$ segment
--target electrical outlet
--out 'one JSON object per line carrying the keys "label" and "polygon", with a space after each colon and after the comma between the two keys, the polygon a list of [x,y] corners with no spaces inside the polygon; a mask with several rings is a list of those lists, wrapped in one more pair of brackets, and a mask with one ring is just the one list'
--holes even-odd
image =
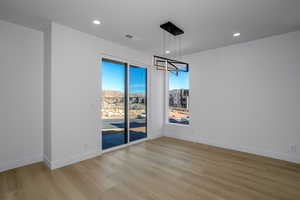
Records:
{"label": "electrical outlet", "polygon": [[297,151],[297,145],[291,145],[290,148],[290,152],[292,153],[296,153]]}
{"label": "electrical outlet", "polygon": [[296,147],[293,149],[295,149],[295,153],[300,153],[300,145],[298,144],[294,146]]}

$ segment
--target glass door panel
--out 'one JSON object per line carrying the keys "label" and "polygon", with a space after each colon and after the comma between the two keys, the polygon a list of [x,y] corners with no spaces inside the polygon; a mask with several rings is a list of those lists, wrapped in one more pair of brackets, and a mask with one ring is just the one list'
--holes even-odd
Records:
{"label": "glass door panel", "polygon": [[129,69],[129,100],[128,104],[129,111],[128,109],[129,117],[129,140],[130,142],[145,138],[147,137],[147,69],[142,67],[130,66]]}
{"label": "glass door panel", "polygon": [[125,144],[127,143],[127,124],[126,115],[127,117],[126,108],[126,103],[127,99],[126,97],[127,67],[126,63],[118,62],[106,59],[103,59],[102,62],[102,102],[101,110],[102,120],[102,149],[104,150],[113,147]]}

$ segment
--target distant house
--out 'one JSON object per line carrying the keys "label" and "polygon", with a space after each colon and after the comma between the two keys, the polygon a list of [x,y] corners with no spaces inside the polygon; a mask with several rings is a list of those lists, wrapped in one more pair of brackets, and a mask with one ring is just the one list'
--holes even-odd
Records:
{"label": "distant house", "polygon": [[130,103],[145,103],[145,98],[143,97],[130,97],[129,100]]}
{"label": "distant house", "polygon": [[184,108],[188,108],[189,94],[189,90],[185,89],[177,89],[169,91],[169,106],[174,107]]}

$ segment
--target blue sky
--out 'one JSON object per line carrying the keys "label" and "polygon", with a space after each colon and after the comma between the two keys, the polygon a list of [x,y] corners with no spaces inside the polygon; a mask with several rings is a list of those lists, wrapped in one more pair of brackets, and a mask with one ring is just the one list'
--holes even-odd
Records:
{"label": "blue sky", "polygon": [[188,73],[186,72],[178,72],[178,76],[176,76],[176,74],[169,72],[169,90],[178,89],[189,89]]}
{"label": "blue sky", "polygon": [[[105,90],[121,91],[124,92],[125,72],[125,68],[123,65],[102,61],[102,89]],[[146,68],[140,68],[130,67],[130,77],[135,77],[130,79],[130,84],[129,89],[130,93],[144,93],[146,88]],[[169,73],[169,90],[176,89],[189,89],[188,78],[188,73],[184,72],[179,72],[178,76],[172,73]]]}
{"label": "blue sky", "polygon": [[146,69],[144,68],[130,67],[130,72],[129,70],[130,76],[135,78],[130,78],[129,83],[129,92],[132,93],[144,93],[145,95],[146,89],[146,80],[147,76]]}
{"label": "blue sky", "polygon": [[[105,90],[121,91],[124,92],[125,73],[125,69],[124,65],[117,64],[108,62],[102,62],[102,89]],[[134,79],[130,79],[129,86],[129,92],[132,93],[145,93],[146,89],[146,70],[145,68],[141,68],[131,67],[129,73],[130,73],[130,77],[134,77]]]}
{"label": "blue sky", "polygon": [[103,61],[102,64],[102,89],[105,90],[121,91],[124,92],[125,73],[125,68],[123,65],[106,62]]}

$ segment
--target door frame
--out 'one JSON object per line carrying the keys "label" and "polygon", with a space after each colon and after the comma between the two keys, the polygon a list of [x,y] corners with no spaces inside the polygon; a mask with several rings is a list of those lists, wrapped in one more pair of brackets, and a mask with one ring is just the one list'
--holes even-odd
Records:
{"label": "door frame", "polygon": [[[97,142],[98,140],[97,147],[100,148],[100,153],[104,153],[112,151],[129,146],[130,145],[139,143],[150,139],[150,136],[148,132],[148,127],[150,119],[150,106],[149,102],[150,96],[149,88],[150,84],[150,66],[141,62],[137,61],[130,60],[125,58],[114,56],[103,53],[102,53],[99,60],[96,61],[100,62],[100,66],[98,63],[98,73],[99,71],[98,80],[97,105],[98,110],[97,114],[98,118],[98,127],[96,131],[97,137]],[[102,109],[102,64],[103,58],[105,61],[105,59],[114,61],[118,63],[124,63],[126,66],[126,76],[125,78],[127,83],[125,86],[126,89],[125,94],[127,103],[126,104],[127,107],[125,113],[125,118],[127,127],[126,128],[127,139],[127,143],[107,149],[103,150],[102,147],[102,129],[103,125],[101,109]],[[129,90],[129,79],[130,81],[129,70],[130,66],[138,67],[141,68],[145,68],[147,69],[146,80],[146,129],[147,137],[142,139],[130,142],[129,129],[129,119],[126,112],[129,110],[129,95],[127,95]]]}

